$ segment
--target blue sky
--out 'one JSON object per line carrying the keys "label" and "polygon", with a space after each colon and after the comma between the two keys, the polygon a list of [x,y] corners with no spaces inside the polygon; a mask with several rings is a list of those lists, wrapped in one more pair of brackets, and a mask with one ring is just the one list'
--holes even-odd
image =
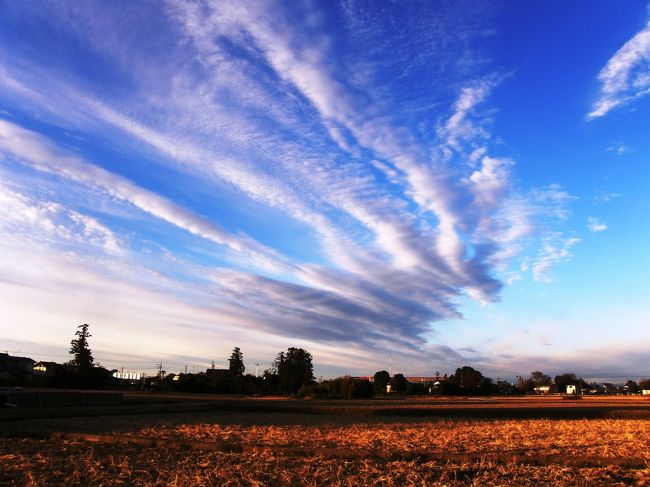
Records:
{"label": "blue sky", "polygon": [[569,371],[591,376],[650,376],[650,296],[649,217],[650,17],[647,2],[432,2],[97,2],[7,2],[0,5],[0,339],[6,349],[39,358],[64,361],[76,324],[90,322],[94,355],[106,366],[150,371],[161,360],[169,371],[223,363],[234,346],[242,347],[248,368],[267,367],[280,350],[299,345],[313,352],[318,375],[369,374],[384,368],[391,353],[395,371],[421,375],[469,364],[494,377],[511,377],[539,369],[550,374]]}

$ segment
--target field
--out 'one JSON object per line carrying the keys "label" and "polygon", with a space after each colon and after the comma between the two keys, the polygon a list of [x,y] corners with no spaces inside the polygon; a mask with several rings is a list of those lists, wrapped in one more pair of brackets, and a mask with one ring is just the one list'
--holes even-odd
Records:
{"label": "field", "polygon": [[105,408],[29,408],[0,411],[0,485],[48,486],[53,485],[288,485],[650,485],[650,400],[640,397],[564,399],[558,397],[489,399],[425,398],[417,400],[317,401],[227,398],[211,396],[131,396],[125,406]]}

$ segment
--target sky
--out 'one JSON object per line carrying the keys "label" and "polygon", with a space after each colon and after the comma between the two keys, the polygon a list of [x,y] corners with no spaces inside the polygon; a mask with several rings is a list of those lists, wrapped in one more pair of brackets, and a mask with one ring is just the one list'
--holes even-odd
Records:
{"label": "sky", "polygon": [[279,351],[301,346],[313,354],[316,376],[367,375],[389,367],[407,375],[431,375],[469,365],[494,378],[512,378],[538,369],[550,375],[570,371],[586,377],[650,377],[650,6],[644,1],[362,1],[98,1],[0,1],[0,348],[14,354],[64,363],[77,325],[89,322],[94,359],[106,367],[151,372],[160,361],[168,372],[224,365],[234,346],[241,347],[248,371],[267,369]]}

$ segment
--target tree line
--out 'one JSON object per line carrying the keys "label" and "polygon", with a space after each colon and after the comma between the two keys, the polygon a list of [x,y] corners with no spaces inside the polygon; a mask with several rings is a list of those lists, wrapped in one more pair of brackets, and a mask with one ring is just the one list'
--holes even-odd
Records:
{"label": "tree line", "polygon": [[611,393],[615,392],[638,393],[642,390],[650,390],[650,378],[641,380],[638,383],[630,379],[623,386],[618,386],[612,383],[605,382],[601,384],[587,382],[583,379],[578,377],[573,373],[565,373],[552,378],[540,371],[533,371],[528,378],[518,376],[516,382],[516,387],[524,393],[539,392],[542,388],[547,387],[549,393],[565,393],[568,386],[572,385],[583,391],[588,390],[596,392]]}
{"label": "tree line", "polygon": [[[300,397],[341,398],[369,398],[375,395],[390,393],[395,394],[486,395],[496,394],[509,395],[542,392],[566,393],[569,385],[578,389],[607,393],[618,392],[637,393],[644,389],[650,389],[650,378],[637,382],[630,380],[619,390],[612,384],[589,384],[572,373],[559,374],[553,378],[539,371],[531,372],[529,377],[518,376],[514,384],[504,380],[495,381],[470,366],[458,367],[452,375],[436,373],[426,382],[409,382],[403,374],[391,374],[385,370],[377,371],[371,380],[346,376],[324,381],[316,382],[314,375],[312,355],[304,349],[292,347],[278,353],[271,365],[261,376],[246,373],[243,354],[239,347],[235,347],[227,360],[228,369],[211,368],[199,373],[166,374],[162,369],[157,376],[147,377],[136,384],[143,388],[184,392],[272,395],[290,395]],[[71,360],[64,364],[54,364],[55,371],[42,377],[33,378],[30,385],[83,388],[100,388],[124,386],[124,382],[113,377],[116,370],[109,371],[95,363],[89,343],[90,333],[88,324],[79,325],[74,338],[70,343]]]}

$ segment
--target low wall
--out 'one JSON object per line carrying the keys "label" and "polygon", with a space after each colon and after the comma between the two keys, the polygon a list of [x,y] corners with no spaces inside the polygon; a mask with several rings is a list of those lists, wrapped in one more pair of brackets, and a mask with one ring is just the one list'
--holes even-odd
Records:
{"label": "low wall", "polygon": [[100,406],[121,405],[124,403],[123,392],[74,391],[0,391],[0,407],[4,406],[33,407]]}

